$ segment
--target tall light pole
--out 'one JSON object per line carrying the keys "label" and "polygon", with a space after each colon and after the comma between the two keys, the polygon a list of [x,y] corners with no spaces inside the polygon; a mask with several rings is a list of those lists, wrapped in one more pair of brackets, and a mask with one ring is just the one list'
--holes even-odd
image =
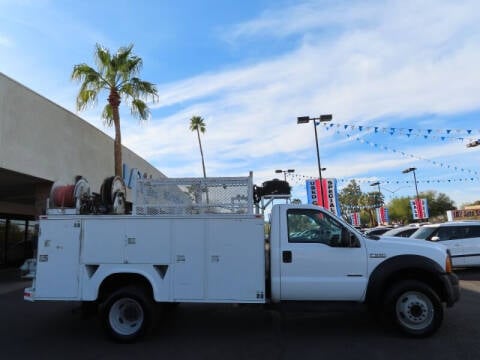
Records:
{"label": "tall light pole", "polygon": [[416,172],[417,168],[413,167],[406,169],[402,171],[402,173],[406,173],[413,172],[414,179],[416,192],[416,196],[417,200],[419,200],[419,196],[417,184],[416,175],[415,170]]}
{"label": "tall light pole", "polygon": [[290,169],[286,170],[275,170],[275,173],[283,173],[284,175],[284,179],[286,182],[286,175],[287,173],[291,173],[295,172],[295,169]]}
{"label": "tall light pole", "polygon": [[322,170],[320,161],[320,157],[318,141],[317,128],[317,123],[330,121],[332,120],[332,114],[325,114],[315,118],[311,118],[308,116],[297,117],[297,124],[304,124],[313,121],[315,134],[315,139],[317,156],[317,160],[319,175],[320,186],[321,196],[321,205],[323,208],[324,204],[323,184],[322,177]]}

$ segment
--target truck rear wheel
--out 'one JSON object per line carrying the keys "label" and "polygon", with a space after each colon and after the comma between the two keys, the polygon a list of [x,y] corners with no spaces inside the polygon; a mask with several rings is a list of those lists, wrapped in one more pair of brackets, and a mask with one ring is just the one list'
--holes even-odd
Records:
{"label": "truck rear wheel", "polygon": [[155,316],[155,308],[153,300],[147,294],[145,290],[137,287],[130,286],[117,290],[111,294],[102,305],[101,310],[101,315],[103,324],[108,336],[114,340],[120,342],[132,342],[142,337],[151,330]]}
{"label": "truck rear wheel", "polygon": [[386,298],[385,307],[386,312],[390,319],[399,330],[408,335],[416,337],[426,337],[436,332],[442,323],[443,317],[443,306],[437,294],[426,284],[415,280],[405,280],[393,286],[387,294]]}

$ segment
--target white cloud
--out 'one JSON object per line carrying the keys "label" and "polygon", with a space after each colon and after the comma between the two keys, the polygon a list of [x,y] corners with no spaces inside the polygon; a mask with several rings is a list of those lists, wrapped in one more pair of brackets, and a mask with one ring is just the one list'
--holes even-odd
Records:
{"label": "white cloud", "polygon": [[14,46],[12,39],[11,39],[5,35],[0,34],[0,47],[6,47],[8,48]]}

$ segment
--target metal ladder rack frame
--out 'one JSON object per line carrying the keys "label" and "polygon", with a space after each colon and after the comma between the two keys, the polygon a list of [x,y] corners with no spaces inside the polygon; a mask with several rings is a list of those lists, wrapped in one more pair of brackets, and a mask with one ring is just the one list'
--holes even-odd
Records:
{"label": "metal ladder rack frame", "polygon": [[183,178],[143,179],[138,180],[133,191],[132,215],[154,216],[171,215],[239,214],[253,215],[253,176],[251,172],[248,177],[229,177]]}

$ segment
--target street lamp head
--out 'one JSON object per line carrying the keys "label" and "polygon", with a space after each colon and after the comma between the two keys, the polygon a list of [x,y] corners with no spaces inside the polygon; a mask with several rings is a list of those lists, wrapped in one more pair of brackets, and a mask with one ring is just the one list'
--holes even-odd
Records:
{"label": "street lamp head", "polygon": [[375,186],[380,185],[380,182],[376,181],[378,182],[374,182],[369,185],[371,186]]}
{"label": "street lamp head", "polygon": [[276,172],[274,173],[291,173],[295,172],[295,169],[291,169],[285,170],[278,169],[274,171]]}
{"label": "street lamp head", "polygon": [[332,119],[332,114],[323,114],[325,115],[320,115],[320,117],[319,117],[321,122],[324,121],[331,121]]}
{"label": "street lamp head", "polygon": [[301,124],[308,123],[310,121],[310,117],[308,116],[300,116],[302,117],[297,117],[297,124]]}
{"label": "street lamp head", "polygon": [[417,170],[417,168],[413,167],[406,169],[401,172],[403,173],[407,173]]}
{"label": "street lamp head", "polygon": [[476,139],[478,140],[475,140],[467,144],[466,147],[475,147],[480,145],[480,139]]}
{"label": "street lamp head", "polygon": [[302,124],[307,123],[312,120],[322,122],[331,121],[333,117],[332,114],[323,114],[316,118],[310,118],[309,116],[305,116],[297,117],[297,124]]}
{"label": "street lamp head", "polygon": [[325,171],[327,169],[324,167],[320,169],[322,170],[320,171]]}

